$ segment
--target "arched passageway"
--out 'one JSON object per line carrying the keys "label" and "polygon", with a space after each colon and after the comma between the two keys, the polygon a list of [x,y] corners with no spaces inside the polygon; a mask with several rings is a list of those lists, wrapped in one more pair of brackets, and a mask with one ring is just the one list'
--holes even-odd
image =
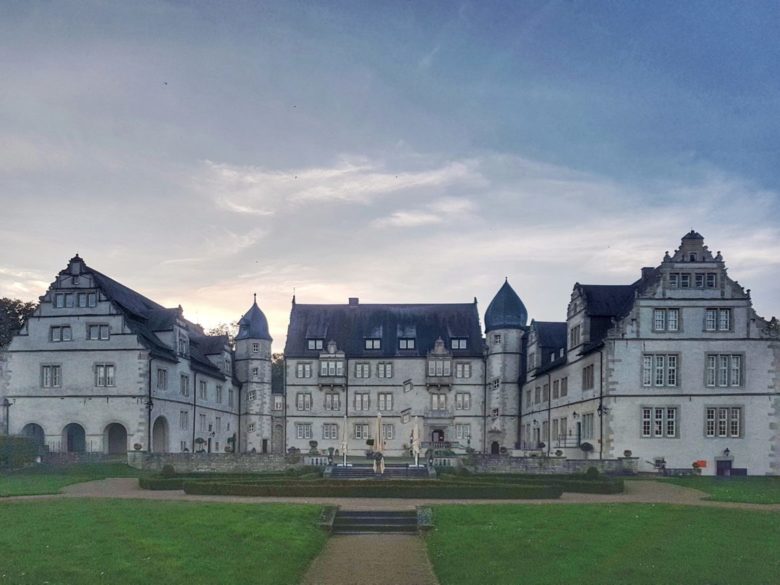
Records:
{"label": "arched passageway", "polygon": [[127,440],[128,442],[127,430],[122,424],[116,423],[112,423],[107,426],[104,432],[104,444],[106,447],[106,452],[109,454],[125,454],[128,449]]}
{"label": "arched passageway", "polygon": [[84,453],[86,450],[86,445],[85,430],[80,424],[74,423],[69,423],[63,430],[62,444],[65,448],[64,450],[69,453]]}
{"label": "arched passageway", "polygon": [[167,419],[163,416],[159,416],[154,422],[152,429],[152,451],[156,453],[167,453],[169,450],[169,436]]}

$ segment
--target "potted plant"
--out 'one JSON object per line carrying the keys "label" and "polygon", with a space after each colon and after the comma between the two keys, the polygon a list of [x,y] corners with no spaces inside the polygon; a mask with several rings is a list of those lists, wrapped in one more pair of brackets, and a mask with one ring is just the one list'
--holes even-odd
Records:
{"label": "potted plant", "polygon": [[559,449],[558,448],[555,452],[555,456],[558,457],[562,457],[563,455],[563,451]]}
{"label": "potted plant", "polygon": [[139,451],[142,449],[142,445],[139,443],[135,443],[133,446],[133,447],[135,451]]}
{"label": "potted plant", "polygon": [[701,475],[702,472],[701,467],[698,461],[694,461],[692,465],[693,473],[696,475]]}
{"label": "potted plant", "polygon": [[592,444],[588,442],[584,442],[580,444],[580,448],[583,452],[587,453],[591,452],[595,449],[594,448]]}
{"label": "potted plant", "polygon": [[631,458],[632,456],[632,451],[628,449],[624,450],[623,454],[625,458]]}

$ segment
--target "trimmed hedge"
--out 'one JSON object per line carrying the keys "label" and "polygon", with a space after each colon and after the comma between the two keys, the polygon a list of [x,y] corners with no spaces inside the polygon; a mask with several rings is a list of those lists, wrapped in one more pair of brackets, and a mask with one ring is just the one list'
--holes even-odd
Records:
{"label": "trimmed hedge", "polygon": [[622,478],[610,478],[602,476],[597,479],[585,479],[584,474],[564,476],[539,475],[501,474],[490,475],[482,474],[465,477],[459,477],[452,475],[441,477],[442,481],[449,483],[465,483],[477,485],[539,485],[539,484],[560,486],[563,491],[573,493],[608,494],[624,493],[624,482]]}
{"label": "trimmed hedge", "polygon": [[0,468],[9,469],[19,468],[25,465],[32,463],[39,454],[40,447],[33,438],[14,436],[4,436],[0,435]]}
{"label": "trimmed hedge", "polygon": [[184,482],[184,493],[196,495],[220,495],[274,497],[342,497],[365,498],[408,498],[431,499],[558,499],[562,494],[562,490],[559,486],[545,485],[487,485],[428,482],[356,481],[348,482],[277,482],[255,483],[206,482],[189,480]]}
{"label": "trimmed hedge", "polygon": [[183,488],[184,477],[169,477],[149,476],[147,477],[139,477],[139,485],[142,489],[151,490],[182,490]]}

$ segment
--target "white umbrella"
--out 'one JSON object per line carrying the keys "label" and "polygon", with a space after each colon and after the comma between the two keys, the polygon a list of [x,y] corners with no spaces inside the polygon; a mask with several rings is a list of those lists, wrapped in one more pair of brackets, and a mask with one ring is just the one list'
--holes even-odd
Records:
{"label": "white umbrella", "polygon": [[343,458],[343,464],[346,468],[347,464],[348,438],[348,424],[347,417],[345,414],[344,419],[342,433],[341,442],[341,446]]}
{"label": "white umbrella", "polygon": [[415,466],[419,466],[420,440],[420,434],[418,421],[418,417],[415,416],[413,429],[412,430],[412,449],[415,459]]}
{"label": "white umbrella", "polygon": [[[374,444],[374,449],[375,453],[383,453],[382,419],[380,412],[377,415],[375,439]],[[374,469],[375,473],[383,474],[384,470],[384,463],[383,458],[377,460],[375,457],[374,464]]]}

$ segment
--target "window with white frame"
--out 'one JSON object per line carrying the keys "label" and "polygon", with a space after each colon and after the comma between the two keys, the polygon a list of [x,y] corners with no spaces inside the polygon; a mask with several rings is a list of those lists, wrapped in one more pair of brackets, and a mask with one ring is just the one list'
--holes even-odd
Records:
{"label": "window with white frame", "polygon": [[202,380],[199,383],[199,387],[198,398],[201,400],[207,400],[207,382]]}
{"label": "window with white frame", "polygon": [[368,411],[370,408],[370,394],[367,392],[356,392],[353,396],[353,406],[356,411]]}
{"label": "window with white frame", "polygon": [[707,273],[706,276],[706,287],[709,288],[716,288],[717,284],[717,274],[715,273]]}
{"label": "window with white frame", "polygon": [[530,389],[526,390],[526,408],[530,408],[533,403],[532,398],[532,391],[533,390]]}
{"label": "window with white frame", "polygon": [[337,411],[341,409],[340,400],[340,394],[335,392],[329,392],[324,394],[324,406],[325,410],[333,411]]}
{"label": "window with white frame", "polygon": [[738,354],[708,354],[706,357],[706,367],[705,384],[709,387],[738,387],[742,385],[742,368],[743,370],[742,356]]}
{"label": "window with white frame", "polygon": [[296,409],[299,411],[310,411],[312,408],[312,397],[311,393],[303,392],[298,392],[296,395]]}
{"label": "window with white frame", "polygon": [[455,406],[456,410],[471,410],[471,394],[467,392],[460,392],[455,394]]}
{"label": "window with white frame", "polygon": [[255,353],[259,353],[260,349],[260,343],[258,342],[253,342],[252,345],[252,352]]}
{"label": "window with white frame", "polygon": [[581,325],[575,325],[570,330],[570,348],[574,348],[580,345],[581,339]]}
{"label": "window with white frame", "polygon": [[559,396],[559,389],[560,381],[561,380],[557,379],[553,381],[552,394],[552,398],[556,400]]}
{"label": "window with white frame", "polygon": [[254,423],[249,423],[247,426],[247,432],[250,433],[254,433],[256,429],[256,424]]}
{"label": "window with white frame", "polygon": [[395,429],[394,424],[382,424],[382,436],[385,441],[393,440],[395,435]]}
{"label": "window with white frame", "polygon": [[449,376],[451,375],[451,360],[449,359],[433,358],[428,360],[428,376],[436,377]]}
{"label": "window with white frame", "polygon": [[322,350],[323,348],[324,340],[320,338],[311,338],[307,340],[307,348],[310,350]]}
{"label": "window with white frame", "polygon": [[455,436],[458,441],[468,441],[471,436],[470,429],[470,424],[455,424]]}
{"label": "window with white frame", "polygon": [[185,375],[180,375],[180,394],[183,396],[189,396],[190,389],[189,388],[189,376]]}
{"label": "window with white frame", "polygon": [[188,430],[189,426],[189,412],[183,409],[180,413],[180,417],[179,421],[180,425],[180,430]]}
{"label": "window with white frame", "polygon": [[742,407],[707,407],[705,410],[705,436],[709,438],[723,438],[725,437],[738,438],[742,436]]}
{"label": "window with white frame", "polygon": [[54,388],[61,387],[62,382],[61,365],[41,365],[41,385],[45,388]]}
{"label": "window with white frame", "polygon": [[381,338],[366,338],[364,346],[366,350],[377,350],[381,349]]}
{"label": "window with white frame", "polygon": [[255,379],[259,378],[260,374],[260,368],[258,367],[252,367],[251,370],[251,376],[254,380]]}
{"label": "window with white frame", "polygon": [[415,338],[399,338],[398,342],[398,346],[400,350],[411,350],[415,349]]}
{"label": "window with white frame", "polygon": [[320,360],[320,376],[339,376],[339,377],[344,375],[344,362],[341,360],[326,360]]}
{"label": "window with white frame", "polygon": [[567,417],[561,417],[559,420],[559,433],[558,437],[561,438],[565,439],[567,436]]}
{"label": "window with white frame", "polygon": [[451,339],[451,349],[456,350],[466,350],[468,347],[468,339],[463,337],[457,337]]}
{"label": "window with white frame", "polygon": [[355,365],[355,378],[370,378],[370,364],[367,362],[356,362]]}
{"label": "window with white frame", "polygon": [[679,320],[680,310],[677,308],[656,308],[653,312],[653,330],[657,332],[675,332],[679,331]]}
{"label": "window with white frame", "polygon": [[353,427],[354,435],[354,439],[366,439],[370,438],[369,435],[369,425],[365,423],[355,423]]}
{"label": "window with white frame", "polygon": [[115,367],[113,364],[99,363],[94,365],[95,379],[95,386],[102,387],[111,387],[115,386]]}
{"label": "window with white frame", "polygon": [[247,394],[247,397],[248,401],[254,401],[256,398],[256,391],[254,390],[249,390]]}
{"label": "window with white frame", "polygon": [[162,368],[158,368],[157,371],[156,382],[156,386],[158,390],[166,390],[168,385],[168,373],[166,369]]}
{"label": "window with white frame", "polygon": [[705,312],[705,331],[731,331],[731,308],[708,308]]}
{"label": "window with white frame", "polygon": [[235,402],[234,390],[229,388],[228,393],[228,405],[229,407],[233,407]]}
{"label": "window with white frame", "polygon": [[496,344],[500,344],[502,340],[502,338],[501,334],[494,334],[493,337],[493,343]]}
{"label": "window with white frame", "polygon": [[55,342],[63,342],[72,341],[72,331],[70,326],[52,326],[50,329],[50,341]]}
{"label": "window with white frame", "polygon": [[531,351],[528,355],[528,370],[536,368],[536,353]]}
{"label": "window with white frame", "polygon": [[677,354],[643,354],[642,383],[646,387],[652,386],[661,387],[675,387],[678,385],[679,357]]}
{"label": "window with white frame", "polygon": [[542,400],[541,390],[541,386],[537,386],[536,385],[534,394],[535,402],[535,403],[539,404]]}
{"label": "window with white frame", "polygon": [[312,427],[312,423],[296,423],[296,435],[297,439],[313,439]]}
{"label": "window with white frame", "polygon": [[590,364],[582,369],[582,386],[583,390],[592,389],[594,388],[594,365]]}
{"label": "window with white frame", "polygon": [[471,378],[472,372],[472,364],[468,362],[459,362],[455,364],[455,377],[462,379]]}
{"label": "window with white frame", "polygon": [[663,407],[642,407],[641,437],[645,438],[676,438],[678,433],[678,407],[661,406]]}
{"label": "window with white frame", "polygon": [[298,362],[296,365],[296,378],[312,378],[312,364],[309,362]]}
{"label": "window with white frame", "polygon": [[275,394],[273,397],[273,411],[280,411],[284,410],[284,399],[283,395]]}
{"label": "window with white frame", "polygon": [[562,377],[560,381],[561,382],[560,387],[560,396],[562,397],[566,397],[568,393],[568,377]]}
{"label": "window with white frame", "polygon": [[378,378],[393,378],[393,366],[392,362],[381,362],[377,364],[377,374]]}
{"label": "window with white frame", "polygon": [[326,440],[336,440],[339,438],[338,429],[338,424],[334,423],[323,423],[322,428],[322,438]]}
{"label": "window with white frame", "polygon": [[582,415],[582,439],[592,440],[594,436],[594,414],[592,413]]}
{"label": "window with white frame", "polygon": [[204,432],[207,430],[206,414],[199,414],[199,431]]}
{"label": "window with white frame", "polygon": [[219,385],[217,385],[215,391],[215,397],[217,404],[221,404],[223,400],[223,386]]}
{"label": "window with white frame", "polygon": [[74,308],[74,299],[73,294],[69,293],[56,293],[54,296],[54,308]]}
{"label": "window with white frame", "polygon": [[87,336],[88,340],[108,340],[110,337],[110,329],[108,324],[90,324],[87,328]]}
{"label": "window with white frame", "polygon": [[393,410],[393,393],[384,393],[380,392],[378,395],[378,409],[381,411],[389,411]]}
{"label": "window with white frame", "polygon": [[431,409],[434,411],[443,411],[447,409],[447,395],[443,393],[431,393]]}

